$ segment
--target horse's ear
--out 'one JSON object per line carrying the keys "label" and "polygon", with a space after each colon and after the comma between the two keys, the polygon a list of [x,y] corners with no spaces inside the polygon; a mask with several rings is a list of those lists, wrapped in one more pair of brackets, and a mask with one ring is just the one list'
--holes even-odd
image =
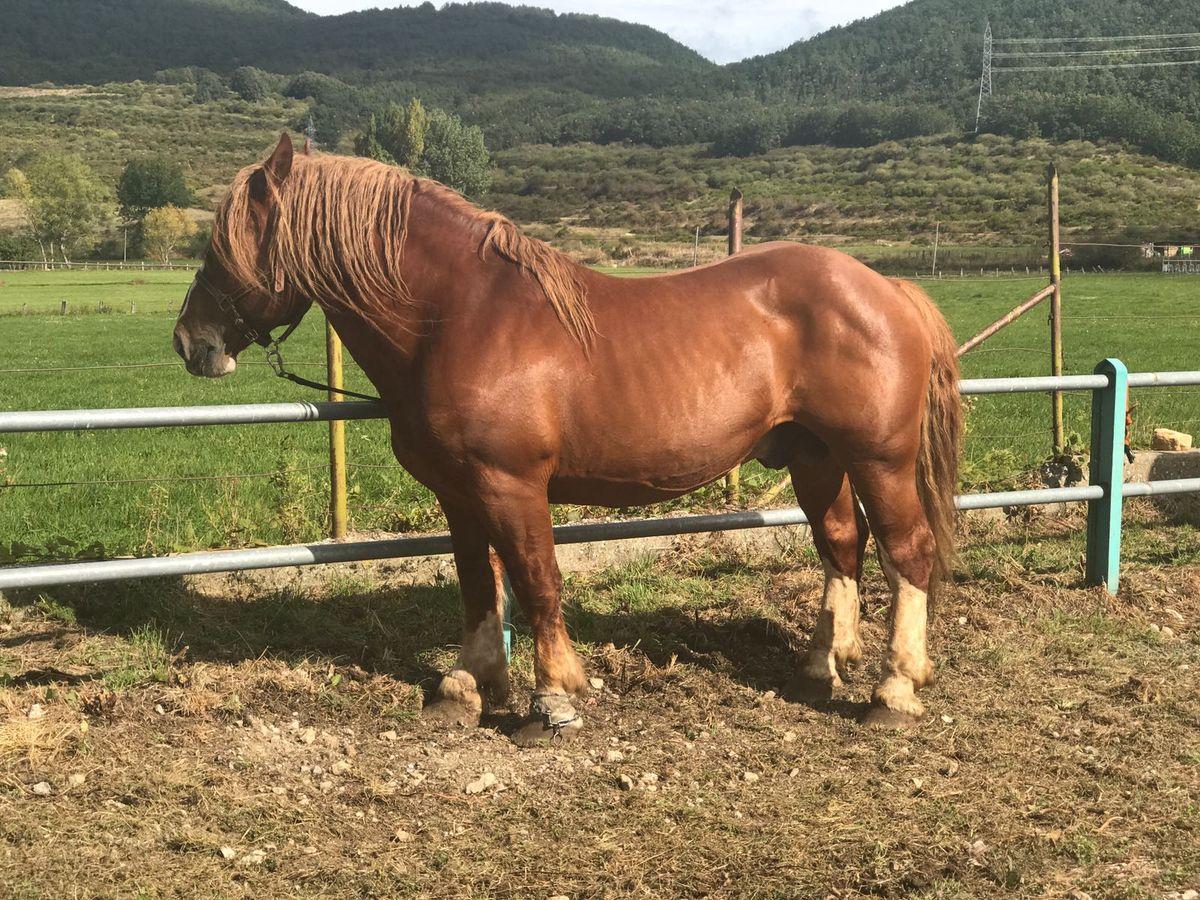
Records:
{"label": "horse's ear", "polygon": [[294,149],[292,139],[288,133],[284,131],[275,149],[264,165],[264,169],[276,185],[284,183],[291,172],[294,158]]}

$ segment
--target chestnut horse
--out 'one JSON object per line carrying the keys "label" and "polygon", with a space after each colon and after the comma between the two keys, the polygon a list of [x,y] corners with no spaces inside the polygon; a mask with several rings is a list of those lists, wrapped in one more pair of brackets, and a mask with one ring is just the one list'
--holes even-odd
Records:
{"label": "chestnut horse", "polygon": [[954,343],[945,321],[926,295],[913,285],[885,278],[841,252],[791,243],[764,243],[716,264],[654,277],[622,279],[591,271],[437,183],[368,159],[296,155],[286,134],[268,159],[239,173],[218,212],[209,249],[175,327],[175,346],[192,374],[218,378],[233,371],[240,351],[319,304],[387,406],[396,460],[438,497],[449,524],[465,611],[461,655],[424,710],[435,721],[476,724],[486,703],[505,701],[509,678],[501,641],[504,571],[534,632],[536,685],[530,716],[513,738],[523,745],[572,735],[582,724],[571,700],[587,690],[587,680],[564,625],[549,503],[623,507],[671,498],[705,485],[749,458],[789,470],[825,571],[824,598],[810,646],[798,668],[796,689],[826,699],[860,656],[858,586],[869,522],[892,593],[889,645],[866,720],[884,725],[912,723],[925,711],[915,692],[934,677],[926,646],[927,593],[949,559],[961,418]]}

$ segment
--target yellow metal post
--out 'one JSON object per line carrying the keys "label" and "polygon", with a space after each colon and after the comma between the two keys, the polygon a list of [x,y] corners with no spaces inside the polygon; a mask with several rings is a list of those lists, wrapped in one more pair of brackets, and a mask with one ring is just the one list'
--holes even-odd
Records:
{"label": "yellow metal post", "polygon": [[[728,232],[727,239],[728,253],[731,257],[741,251],[742,247],[744,212],[742,192],[736,188],[731,191],[728,212]],[[735,467],[726,474],[725,479],[726,495],[730,500],[737,496],[740,485],[740,467]]]}
{"label": "yellow metal post", "polygon": [[[1048,168],[1049,257],[1052,287],[1050,317],[1051,333],[1051,374],[1056,377],[1063,375],[1062,318],[1062,287],[1059,214],[1059,178],[1056,166],[1052,162]],[[1052,427],[1054,454],[1061,457],[1065,450],[1065,438],[1063,418],[1063,394],[1055,390],[1052,394]]]}
{"label": "yellow metal post", "polygon": [[[348,528],[346,458],[345,448],[345,421],[329,421],[329,429],[331,538],[340,540],[346,536]],[[344,388],[343,375],[343,354],[341,340],[331,323],[326,322],[327,371],[330,401],[339,402],[345,398],[336,389]]]}

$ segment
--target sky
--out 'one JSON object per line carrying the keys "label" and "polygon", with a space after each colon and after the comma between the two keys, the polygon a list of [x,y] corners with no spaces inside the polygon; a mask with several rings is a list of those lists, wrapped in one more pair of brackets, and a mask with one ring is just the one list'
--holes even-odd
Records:
{"label": "sky", "polygon": [[[648,25],[664,32],[716,62],[724,63],[775,51],[834,26],[872,15],[900,4],[894,0],[505,0],[514,4],[553,8],[559,12],[593,13]],[[324,15],[380,7],[419,5],[422,0],[290,0],[295,6]]]}

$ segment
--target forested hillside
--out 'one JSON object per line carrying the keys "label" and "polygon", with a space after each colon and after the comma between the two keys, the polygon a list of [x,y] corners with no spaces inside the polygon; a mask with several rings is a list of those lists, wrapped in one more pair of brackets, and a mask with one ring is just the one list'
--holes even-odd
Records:
{"label": "forested hillside", "polygon": [[[1116,140],[1170,161],[1200,166],[1200,65],[1009,72],[1012,66],[1200,61],[1200,53],[1156,49],[1197,44],[1186,36],[1200,19],[1200,0],[980,0],[918,0],[756,59],[720,68],[654,29],[611,19],[488,3],[373,10],[337,16],[312,16],[279,0],[0,0],[0,84],[85,83],[154,79],[197,83],[201,102],[222,95],[222,81],[241,65],[276,73],[275,92],[309,102],[326,145],[362,127],[372,112],[417,96],[483,127],[493,148],[529,143],[628,142],[660,147],[707,142],[718,155],[754,155],[777,147],[817,144],[860,148],[888,140],[973,130],[985,22],[991,20],[997,42],[995,94],[985,105],[982,130],[1020,138]],[[1013,39],[1178,34],[1156,41],[1004,45]]]}
{"label": "forested hillside", "polygon": [[[720,75],[725,90],[750,92],[766,110],[785,110],[800,97],[804,106],[829,109],[851,102],[885,102],[891,106],[950,114],[960,128],[972,127],[979,89],[985,22],[991,22],[995,38],[994,95],[985,105],[981,129],[1021,137],[1039,135],[1059,139],[1122,139],[1161,157],[1194,165],[1200,162],[1200,65],[1175,65],[1200,58],[1200,53],[1161,50],[1165,47],[1196,47],[1200,6],[1195,0],[1020,0],[918,0],[830,31],[781,51],[727,67]],[[805,116],[782,113],[778,142],[790,143],[787,131]],[[1085,40],[1140,35],[1162,35],[1150,40]],[[1030,44],[1025,40],[1067,37],[1067,42]],[[1031,66],[1061,68],[1030,72],[1008,71]],[[770,125],[757,127],[768,132],[758,145],[771,144]],[[1157,65],[1122,69],[1132,63]]]}
{"label": "forested hillside", "polygon": [[414,89],[479,93],[528,86],[564,88],[607,97],[646,93],[677,84],[687,76],[714,67],[692,51],[648,27],[587,15],[557,15],[550,11],[492,3],[447,5],[439,11],[430,4],[323,17],[304,14],[280,0],[121,0],[0,0],[0,84],[27,84],[45,80],[68,83],[150,79],[157,70],[195,65],[226,74],[237,66],[249,65],[284,74],[315,70],[355,84],[399,83]]}

